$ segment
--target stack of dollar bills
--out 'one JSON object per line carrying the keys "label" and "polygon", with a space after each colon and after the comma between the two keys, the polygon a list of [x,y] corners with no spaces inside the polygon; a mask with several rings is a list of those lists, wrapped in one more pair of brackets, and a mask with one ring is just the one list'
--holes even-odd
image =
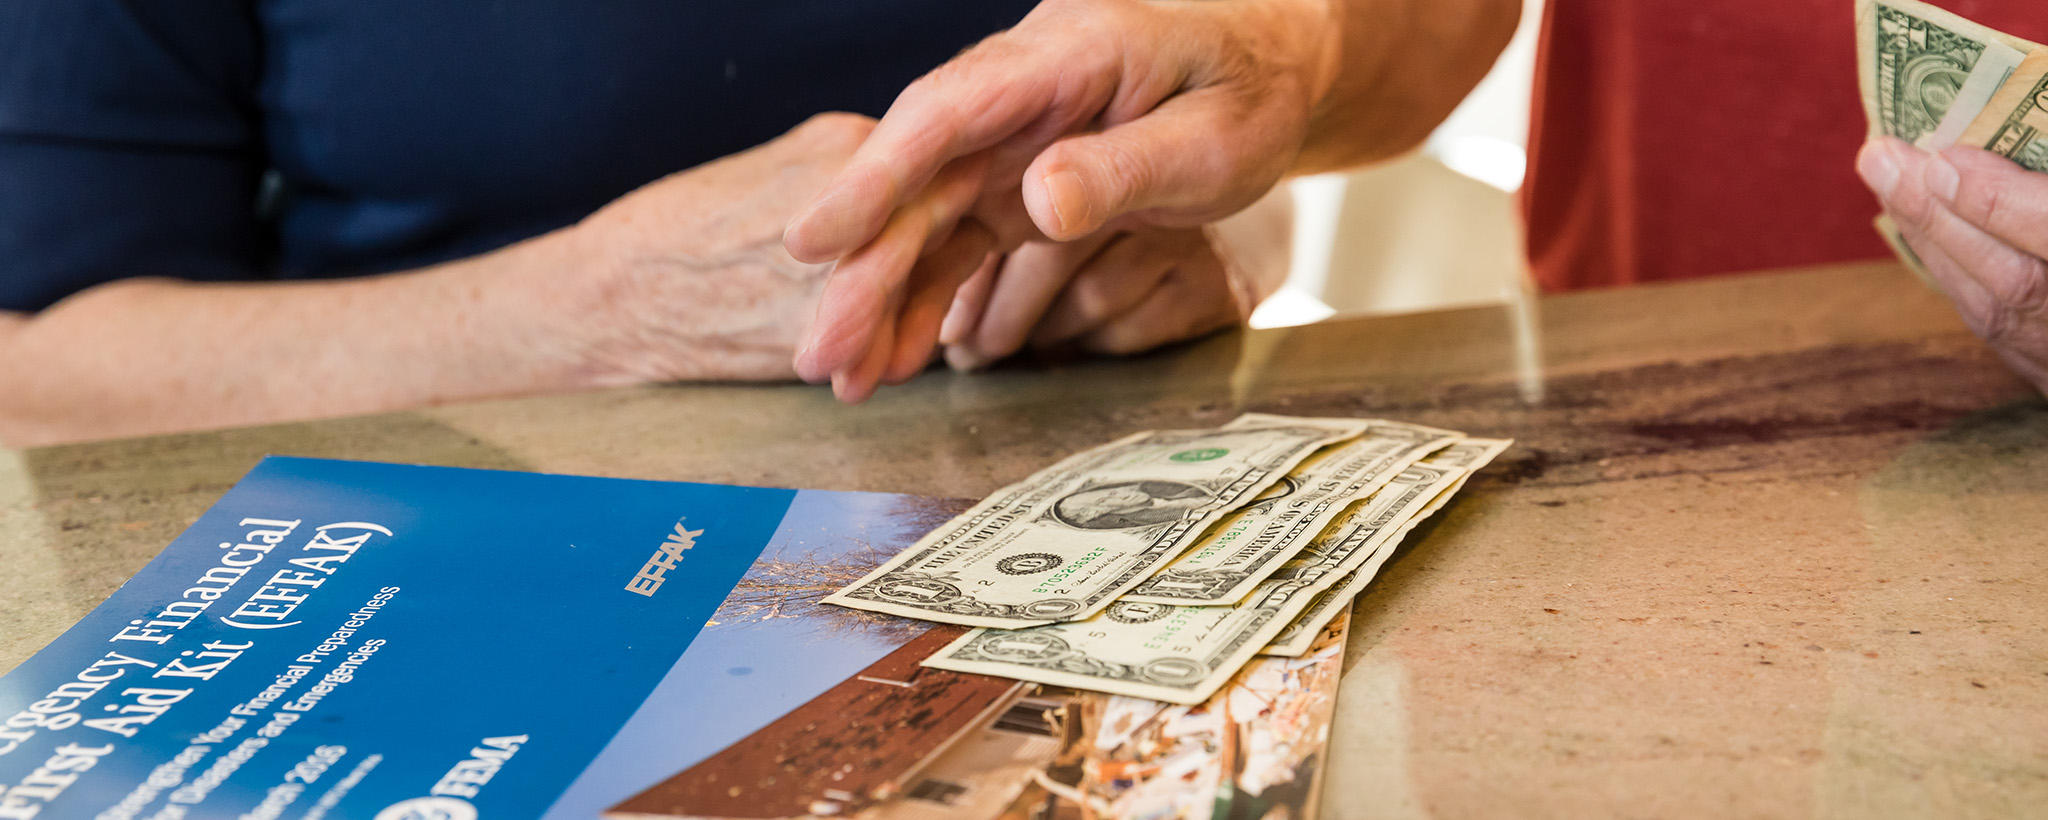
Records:
{"label": "stack of dollar bills", "polygon": [[925,660],[923,665],[1187,704],[1202,703],[1256,655],[1300,656],[1319,631],[1368,584],[1408,531],[1442,507],[1472,475],[1512,443],[1401,422],[1247,414],[1218,429],[1141,432],[1076,455],[996,493],[825,601],[849,607],[977,628]]}
{"label": "stack of dollar bills", "polygon": [[[2048,171],[2048,64],[2048,50],[2038,44],[2000,32],[1917,0],[1858,0],[1857,11],[1859,77],[1870,137],[1889,135],[1933,151],[1957,144],[1990,150],[2036,172]],[[1888,216],[1879,215],[1875,226],[1903,260],[1925,279],[1926,270]]]}

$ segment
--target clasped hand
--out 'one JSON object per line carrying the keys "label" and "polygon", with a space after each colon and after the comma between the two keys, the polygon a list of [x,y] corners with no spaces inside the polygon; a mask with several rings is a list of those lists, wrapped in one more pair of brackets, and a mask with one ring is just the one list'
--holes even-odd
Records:
{"label": "clasped hand", "polygon": [[[543,265],[541,313],[564,316],[568,329],[538,335],[571,348],[565,352],[587,376],[582,386],[615,386],[667,380],[787,378],[792,356],[832,265],[798,262],[782,248],[780,230],[800,205],[821,190],[876,126],[875,121],[853,114],[825,114],[762,146],[657,180],[603,208],[560,238],[570,244],[564,265]],[[942,237],[895,234],[876,240],[869,250],[932,267],[975,273],[958,298],[924,305],[920,320],[936,335],[942,318],[951,362],[970,370],[1030,346],[1069,344],[1087,351],[1127,354],[1231,324],[1248,309],[1203,229],[1104,229],[1074,242],[1028,241],[1007,254],[990,254],[991,233],[968,224]],[[890,383],[907,380],[930,363],[930,339],[921,348],[909,347],[875,378]],[[1270,279],[1275,260],[1253,250],[1233,258]]]}
{"label": "clasped hand", "polygon": [[[845,168],[789,227],[784,243],[797,260],[837,263],[795,362],[797,374],[810,381],[831,380],[840,398],[859,402],[879,383],[906,379],[929,361],[942,334],[970,321],[945,322],[960,288],[985,267],[987,256],[1036,240],[1073,241],[1110,231],[1190,228],[1222,218],[1258,200],[1292,167],[1335,66],[1329,6],[1315,0],[1267,0],[1233,3],[1156,3],[1139,0],[1047,0],[1014,28],[985,41],[907,88]],[[1080,250],[1021,251],[1012,263],[1040,270],[1081,271],[1069,258]],[[987,325],[1005,340],[1018,337],[1012,316],[1030,312],[991,302]],[[1041,285],[1032,289],[1044,299],[1058,290]],[[1170,235],[1185,248],[1188,234]]]}

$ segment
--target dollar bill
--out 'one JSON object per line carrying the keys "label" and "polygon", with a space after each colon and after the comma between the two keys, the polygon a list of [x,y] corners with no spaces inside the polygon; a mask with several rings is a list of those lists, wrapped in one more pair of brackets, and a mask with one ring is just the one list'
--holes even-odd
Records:
{"label": "dollar bill", "polygon": [[1960,143],[1997,153],[2032,171],[2048,172],[2048,114],[2048,66],[2048,49],[2037,49],[2025,58],[2011,76],[1958,138]]}
{"label": "dollar bill", "polygon": [[1263,496],[1213,525],[1183,556],[1118,599],[1146,603],[1207,606],[1227,605],[1243,599],[1262,581],[1300,551],[1354,501],[1370,495],[1415,461],[1462,438],[1459,432],[1375,419],[1365,436],[1324,450],[1305,460]]}
{"label": "dollar bill", "polygon": [[1299,615],[1278,633],[1261,654],[1294,657],[1305,653],[1326,624],[1342,612],[1373,579],[1410,531],[1444,507],[1477,471],[1492,461],[1512,444],[1512,439],[1469,439],[1457,443],[1424,460],[1423,464],[1457,471],[1457,476],[1420,510],[1400,524],[1397,532],[1382,541],[1366,561],[1335,584],[1317,593]]}
{"label": "dollar bill", "polygon": [[[2048,148],[2039,143],[2041,76],[2048,68],[2041,60],[2042,46],[1982,25],[1918,0],[1858,0],[1856,13],[1860,87],[1870,136],[1888,135],[1911,141],[1923,149],[1936,150],[1959,143],[1994,150],[2035,171],[2048,170]],[[1939,289],[1922,261],[1887,214],[1878,216],[1873,227],[1922,282]]]}
{"label": "dollar bill", "polygon": [[1069,458],[997,492],[853,584],[825,598],[828,603],[934,621],[972,626],[1013,628],[1081,619],[1097,612],[1175,558],[1223,515],[1257,497],[1320,447],[1359,436],[1369,426],[1364,420],[1299,418],[1250,413],[1219,429],[1142,432]]}
{"label": "dollar bill", "polygon": [[1871,136],[1888,135],[1934,149],[1953,143],[2037,44],[1997,31],[1918,0],[1860,0],[1857,4],[1859,79]]}
{"label": "dollar bill", "polygon": [[1023,629],[976,629],[924,660],[926,666],[1134,696],[1182,704],[1200,703],[1216,691],[1304,609],[1313,596],[1370,557],[1380,541],[1459,477],[1459,471],[1417,463],[1369,498],[1351,505],[1334,525],[1236,605],[1198,607],[1119,601],[1089,619]]}

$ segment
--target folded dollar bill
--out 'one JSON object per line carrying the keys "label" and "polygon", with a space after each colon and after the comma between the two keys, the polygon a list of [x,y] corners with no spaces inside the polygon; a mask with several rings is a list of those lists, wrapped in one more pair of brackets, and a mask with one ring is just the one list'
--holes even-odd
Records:
{"label": "folded dollar bill", "polygon": [[[1931,151],[1957,144],[1992,150],[2033,171],[2048,171],[2048,147],[2041,135],[2048,126],[2048,114],[2040,110],[2048,101],[2048,53],[2041,45],[1993,29],[1918,0],[1858,0],[1856,13],[1860,87],[1870,136],[1894,136]],[[1936,284],[1893,220],[1880,214],[1873,227],[1923,282]]]}
{"label": "folded dollar bill", "polygon": [[1983,111],[2029,53],[2041,47],[2036,43],[2008,35],[1918,0],[1858,0],[1857,9],[1859,76],[1870,136],[1888,135],[1936,149],[1955,143],[1968,125]]}
{"label": "folded dollar bill", "polygon": [[1964,130],[1958,140],[1960,144],[1979,146],[2008,158],[2036,173],[2048,171],[2048,117],[2048,50],[2037,48],[2025,58]]}
{"label": "folded dollar bill", "polygon": [[1119,600],[1174,605],[1227,605],[1243,599],[1260,582],[1279,569],[1355,501],[1369,495],[1426,455],[1461,439],[1462,433],[1397,422],[1375,420],[1363,437],[1328,448],[1306,460],[1260,498],[1216,523],[1184,556],[1121,596]]}
{"label": "folded dollar bill", "polygon": [[1513,441],[1505,439],[1468,439],[1457,443],[1423,460],[1425,465],[1459,471],[1458,475],[1419,511],[1401,524],[1398,532],[1381,542],[1366,561],[1332,586],[1316,594],[1299,615],[1276,635],[1261,654],[1294,657],[1306,653],[1318,633],[1340,612],[1346,611],[1395,551],[1408,532],[1443,508],[1475,473],[1507,449]]}
{"label": "folded dollar bill", "polygon": [[828,603],[928,620],[972,626],[1016,628],[1089,618],[1177,557],[1219,519],[1259,496],[1321,447],[1357,437],[1369,428],[1368,421],[1352,419],[1315,419],[1250,413],[1218,429],[1144,432],[1080,453],[999,491],[851,585],[825,598]]}

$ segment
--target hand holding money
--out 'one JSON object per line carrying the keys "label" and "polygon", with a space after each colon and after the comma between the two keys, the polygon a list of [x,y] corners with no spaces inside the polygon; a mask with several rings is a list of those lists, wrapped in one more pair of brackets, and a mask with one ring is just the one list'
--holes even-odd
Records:
{"label": "hand holding money", "polygon": [[1857,157],[1857,170],[1885,206],[1878,228],[1914,269],[1949,296],[1974,333],[1986,340],[2015,371],[2048,394],[2048,240],[2048,173],[2048,141],[2048,48],[1981,26],[1916,0],[1862,0],[1857,11],[1862,83],[1872,137]]}
{"label": "hand holding money", "polygon": [[1901,234],[1941,290],[1948,294],[1973,332],[1990,344],[2017,373],[2048,394],[2048,260],[2048,174],[2033,173],[1983,149],[1951,147],[1933,155],[1893,139],[1867,145],[1858,159],[1858,170],[1883,202]]}

